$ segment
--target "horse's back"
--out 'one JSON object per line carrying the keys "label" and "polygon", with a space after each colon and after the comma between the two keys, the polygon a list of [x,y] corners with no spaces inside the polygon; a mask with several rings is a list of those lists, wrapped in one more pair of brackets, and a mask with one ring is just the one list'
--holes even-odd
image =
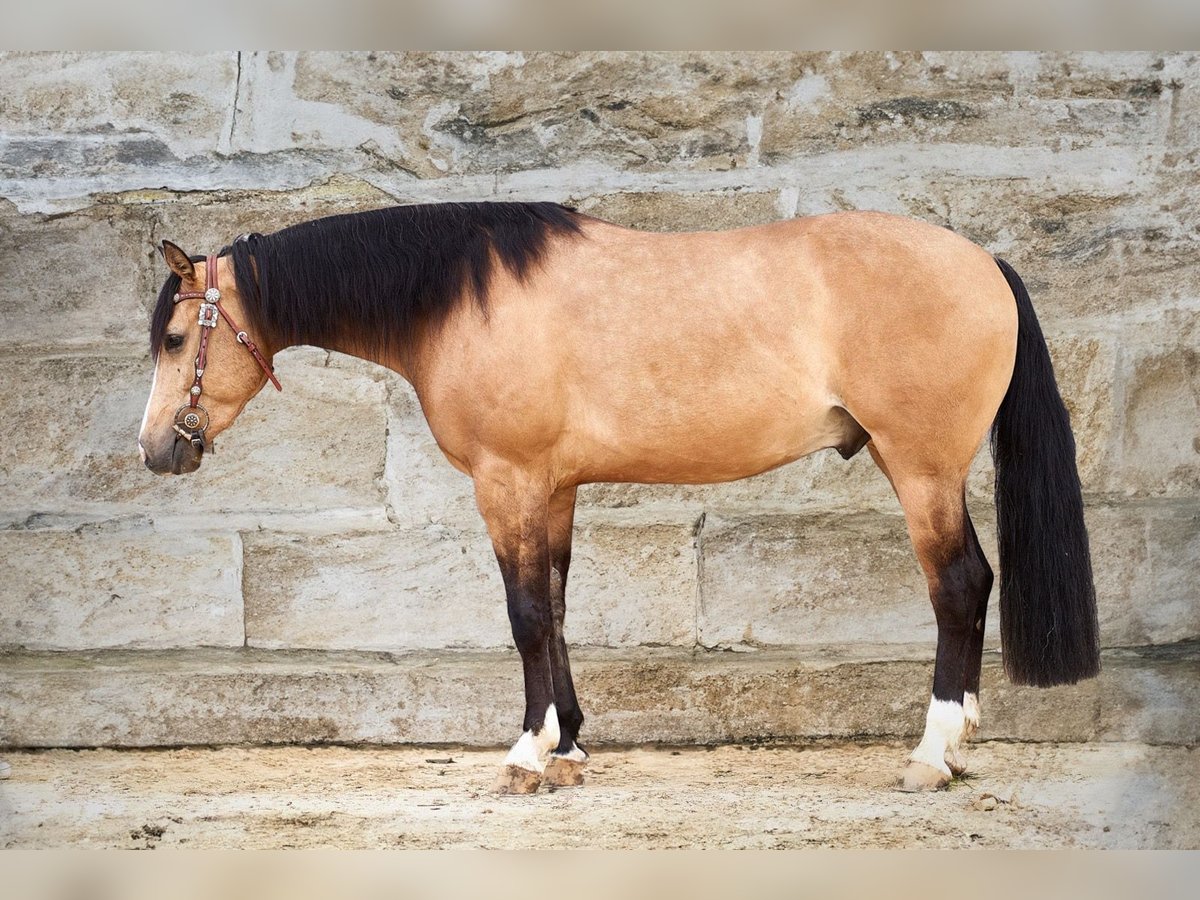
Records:
{"label": "horse's back", "polygon": [[[733,479],[755,474],[825,447],[850,445],[873,426],[887,426],[873,397],[922,396],[954,381],[944,369],[964,366],[962,357],[990,341],[1004,315],[996,306],[995,265],[983,250],[944,229],[884,214],[842,213],[723,232],[646,233],[585,219],[582,236],[561,240],[527,282],[498,278],[488,318],[460,315],[438,347],[440,365],[464,414],[441,430],[455,431],[449,442],[544,449],[558,468],[588,480],[697,482]],[[443,414],[426,406],[436,435]],[[438,392],[447,399],[445,379]]]}

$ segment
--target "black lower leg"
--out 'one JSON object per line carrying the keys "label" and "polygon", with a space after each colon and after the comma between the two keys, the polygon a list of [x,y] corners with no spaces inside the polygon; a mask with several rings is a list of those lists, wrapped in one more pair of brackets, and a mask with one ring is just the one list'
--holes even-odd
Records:
{"label": "black lower leg", "polygon": [[539,733],[543,727],[547,710],[554,699],[550,654],[552,628],[549,604],[549,581],[547,543],[543,528],[523,529],[519,540],[510,545],[494,540],[506,591],[507,609],[515,645],[521,657],[524,677],[526,703],[523,724],[524,730]]}
{"label": "black lower leg", "polygon": [[981,668],[987,612],[993,580],[993,572],[981,548],[973,525],[968,517],[967,521],[968,535],[968,548],[975,561],[972,587],[973,593],[973,611],[970,624],[970,640],[968,645],[964,684],[965,692],[973,694],[978,697],[980,686]]}
{"label": "black lower leg", "polygon": [[975,537],[974,530],[964,509],[964,527],[961,541],[956,541],[939,566],[935,578],[931,579],[931,595],[938,627],[938,640],[933,689],[934,699],[962,703],[965,691],[978,692],[979,666],[983,635],[982,629],[992,574]]}
{"label": "black lower leg", "polygon": [[557,751],[563,753],[569,752],[576,743],[584,718],[578,703],[571,673],[567,645],[561,629],[561,620],[555,620],[550,643],[550,660],[554,687],[555,701],[560,727],[561,736]]}
{"label": "black lower leg", "polygon": [[551,502],[550,547],[550,602],[551,618],[550,659],[556,707],[560,726],[560,742],[555,751],[566,754],[574,747],[584,718],[576,696],[564,632],[565,614],[565,593],[571,557],[572,531],[575,492],[573,488],[561,496],[556,496]]}

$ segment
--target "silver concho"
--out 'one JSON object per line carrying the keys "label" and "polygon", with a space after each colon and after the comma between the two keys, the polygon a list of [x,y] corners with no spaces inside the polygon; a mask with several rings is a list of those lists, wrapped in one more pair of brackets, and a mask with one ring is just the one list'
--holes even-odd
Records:
{"label": "silver concho", "polygon": [[194,434],[203,432],[209,426],[209,418],[205,409],[198,405],[194,407],[186,404],[178,409],[175,416],[175,427]]}

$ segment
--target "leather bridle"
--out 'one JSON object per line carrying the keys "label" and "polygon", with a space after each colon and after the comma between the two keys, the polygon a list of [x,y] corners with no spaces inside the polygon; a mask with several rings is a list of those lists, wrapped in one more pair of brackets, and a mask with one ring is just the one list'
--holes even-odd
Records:
{"label": "leather bridle", "polygon": [[188,401],[175,412],[173,430],[190,443],[197,452],[203,452],[205,445],[205,432],[209,424],[209,415],[200,402],[203,386],[209,336],[222,317],[235,332],[237,341],[246,347],[273,386],[281,392],[282,388],[271,366],[245,331],[241,329],[220,303],[221,295],[218,282],[218,255],[209,255],[206,260],[206,290],[175,293],[174,303],[189,299],[201,299],[198,318],[201,334],[199,349],[195,361],[195,379],[189,391]]}

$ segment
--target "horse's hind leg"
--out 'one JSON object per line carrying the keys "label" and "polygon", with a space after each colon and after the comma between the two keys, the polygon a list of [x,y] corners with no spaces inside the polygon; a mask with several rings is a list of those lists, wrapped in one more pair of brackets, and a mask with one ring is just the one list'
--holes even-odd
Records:
{"label": "horse's hind leg", "polygon": [[571,557],[573,522],[577,488],[573,486],[561,490],[551,497],[549,507],[550,601],[552,632],[550,639],[550,658],[555,700],[560,728],[560,742],[551,755],[543,776],[545,784],[563,787],[581,785],[588,755],[576,742],[584,719],[575,692],[564,631],[565,613],[565,593]]}
{"label": "horse's hind leg", "polygon": [[942,788],[965,767],[960,747],[969,730],[963,697],[969,687],[978,692],[977,651],[982,634],[983,618],[993,574],[979,547],[964,503],[965,472],[911,474],[891,463],[887,471],[903,507],[912,543],[926,576],[938,630],[938,637],[932,695],[922,738],[903,773],[900,787],[908,791]]}
{"label": "horse's hind leg", "polygon": [[[980,727],[980,715],[979,694],[987,612],[990,590],[980,592],[973,620],[964,689],[965,739],[972,738]],[[991,571],[977,537],[973,524],[968,515],[967,522],[971,542],[975,553],[987,569],[989,577],[989,589]],[[961,770],[954,773],[961,774]]]}

